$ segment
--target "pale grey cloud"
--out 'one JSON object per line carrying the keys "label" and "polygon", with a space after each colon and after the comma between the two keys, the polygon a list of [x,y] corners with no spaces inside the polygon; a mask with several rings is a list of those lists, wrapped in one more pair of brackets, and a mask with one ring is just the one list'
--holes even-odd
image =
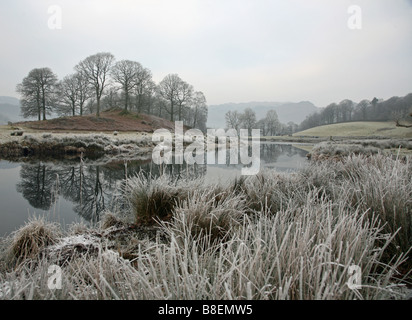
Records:
{"label": "pale grey cloud", "polygon": [[[295,101],[309,100],[320,106],[346,98],[357,100],[378,96],[384,98],[411,92],[412,74],[412,18],[412,7],[407,0],[388,1],[384,0],[331,1],[323,0],[122,0],[57,0],[41,1],[20,0],[0,2],[0,27],[1,54],[0,95],[15,95],[14,86],[34,67],[49,66],[61,77],[73,71],[74,65],[87,56],[100,51],[110,51],[119,59],[136,60],[152,70],[155,80],[159,81],[168,73],[176,73],[205,93],[210,104],[259,100]],[[50,30],[47,25],[49,16],[47,10],[50,5],[59,5],[62,9],[63,21],[62,30]],[[362,30],[350,30],[347,25],[349,15],[346,9],[355,2],[362,10]]]}

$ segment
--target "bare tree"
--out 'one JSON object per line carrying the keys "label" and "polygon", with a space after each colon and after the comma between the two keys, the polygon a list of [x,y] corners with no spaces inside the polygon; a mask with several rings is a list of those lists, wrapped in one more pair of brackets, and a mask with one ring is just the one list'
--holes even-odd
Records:
{"label": "bare tree", "polygon": [[62,115],[71,114],[75,116],[76,112],[78,96],[78,87],[74,75],[65,76],[58,86],[59,90],[60,102],[57,110],[59,114],[64,114]]}
{"label": "bare tree", "polygon": [[267,132],[267,133],[269,136],[273,136],[277,134],[280,128],[280,122],[278,118],[277,112],[274,110],[269,110],[266,115],[265,121]]}
{"label": "bare tree", "polygon": [[361,101],[356,105],[355,110],[357,116],[357,120],[359,120],[366,121],[368,118],[368,109],[370,109],[371,104],[372,103],[368,100],[365,99]]}
{"label": "bare tree", "polygon": [[154,88],[154,83],[152,79],[152,74],[150,70],[141,66],[140,65],[140,69],[138,70],[136,82],[136,92],[137,106],[137,110],[140,114],[142,111],[144,97],[150,95],[152,91]]}
{"label": "bare tree", "polygon": [[206,125],[208,113],[208,110],[206,102],[206,98],[203,93],[204,92],[196,91],[193,95],[191,110],[191,114],[192,114],[191,118],[192,122],[191,124],[193,128],[197,128],[203,131],[206,131]]}
{"label": "bare tree", "polygon": [[84,106],[87,100],[91,97],[92,93],[84,76],[80,73],[76,73],[71,75],[66,76],[59,84],[59,92],[61,103],[59,108],[59,112],[63,114],[67,114],[69,113],[75,116],[77,112],[78,114],[83,115]]}
{"label": "bare tree", "polygon": [[120,107],[122,99],[124,101],[121,96],[121,94],[119,94],[117,89],[113,87],[109,87],[106,91],[106,92],[105,96],[101,99],[101,110],[106,110],[112,108],[116,108]]}
{"label": "bare tree", "polygon": [[84,112],[84,110],[86,106],[86,101],[87,101],[93,97],[93,92],[92,88],[88,85],[88,80],[84,73],[78,71],[75,75],[78,83],[78,100],[79,112],[80,116],[82,116]]}
{"label": "bare tree", "polygon": [[257,122],[256,119],[256,113],[250,108],[246,108],[242,114],[240,115],[240,119],[241,123],[244,127],[244,129],[248,129],[249,134],[251,134],[253,128],[254,129],[255,127]]}
{"label": "bare tree", "polygon": [[130,96],[137,85],[138,79],[138,74],[142,68],[141,64],[137,62],[128,60],[123,60],[117,62],[114,66],[111,71],[112,78],[118,83],[120,84],[125,96],[125,100],[124,109],[127,111],[130,105]]}
{"label": "bare tree", "polygon": [[100,101],[105,89],[109,85],[108,81],[109,73],[114,62],[115,58],[111,53],[107,53],[103,52],[92,55],[88,57],[84,60],[79,63],[74,69],[79,72],[85,76],[90,86],[92,86],[94,90],[96,98],[96,116],[99,117],[100,115]]}
{"label": "bare tree", "polygon": [[41,118],[46,121],[46,116],[51,110],[56,100],[56,96],[55,94],[58,81],[57,77],[50,68],[38,68],[30,71],[27,77],[23,79],[22,83],[17,85],[16,91],[21,95],[21,109],[23,117],[32,117],[37,115],[40,122]]}
{"label": "bare tree", "polygon": [[158,91],[161,97],[169,102],[169,108],[166,109],[170,116],[170,121],[174,121],[175,107],[177,103],[177,96],[180,88],[181,78],[176,74],[169,74],[159,83],[158,87]]}
{"label": "bare tree", "polygon": [[189,84],[182,80],[179,83],[177,92],[176,96],[176,100],[178,108],[178,117],[179,121],[182,121],[182,113],[184,108],[192,98],[193,94],[193,86]]}
{"label": "bare tree", "polygon": [[338,122],[343,122],[352,121],[352,115],[354,107],[353,108],[354,103],[350,100],[348,99],[344,99],[346,100],[341,101],[338,106],[338,110],[340,111],[341,115],[341,117]]}
{"label": "bare tree", "polygon": [[143,96],[146,108],[146,112],[149,114],[153,114],[153,110],[152,110],[155,104],[156,98],[156,94],[157,86],[155,82],[151,79],[149,80],[148,80],[146,84],[143,92]]}
{"label": "bare tree", "polygon": [[225,115],[227,129],[234,129],[237,131],[239,130],[241,122],[241,114],[237,111],[228,111]]}

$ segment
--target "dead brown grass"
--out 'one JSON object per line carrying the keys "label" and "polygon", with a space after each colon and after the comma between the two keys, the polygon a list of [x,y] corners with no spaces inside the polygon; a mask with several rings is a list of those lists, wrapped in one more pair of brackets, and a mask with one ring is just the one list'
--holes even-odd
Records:
{"label": "dead brown grass", "polygon": [[155,116],[130,112],[125,112],[122,110],[116,109],[102,112],[100,116],[90,115],[66,117],[62,117],[44,121],[30,121],[15,123],[15,126],[38,130],[53,131],[88,131],[86,132],[95,131],[101,132],[114,131],[125,132],[127,131],[152,132],[157,129],[163,128],[168,129],[174,129],[174,123],[164,119]]}
{"label": "dead brown grass", "polygon": [[19,229],[13,234],[10,249],[10,258],[18,263],[30,258],[34,258],[39,255],[41,249],[55,243],[56,239],[60,236],[60,229],[58,225],[47,221],[43,218],[39,217],[34,217],[29,220],[26,225]]}

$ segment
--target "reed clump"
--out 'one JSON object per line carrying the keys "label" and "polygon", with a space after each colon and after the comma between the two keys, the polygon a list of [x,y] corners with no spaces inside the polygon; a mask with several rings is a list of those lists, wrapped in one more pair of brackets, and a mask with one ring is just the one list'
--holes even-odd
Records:
{"label": "reed clump", "polygon": [[9,249],[10,259],[18,264],[25,260],[35,258],[40,255],[41,251],[48,246],[54,244],[60,235],[61,235],[60,228],[57,224],[48,221],[42,217],[32,217],[24,226],[13,233]]}

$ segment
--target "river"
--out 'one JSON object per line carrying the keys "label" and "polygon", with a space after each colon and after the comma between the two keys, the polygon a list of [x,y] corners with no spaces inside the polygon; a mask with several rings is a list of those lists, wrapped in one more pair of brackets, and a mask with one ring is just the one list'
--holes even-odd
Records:
{"label": "river", "polygon": [[[23,225],[32,216],[44,215],[48,218],[61,224],[64,228],[74,222],[82,222],[89,224],[98,221],[103,211],[112,209],[116,204],[116,199],[121,193],[121,185],[125,180],[142,171],[156,176],[166,172],[176,178],[187,176],[203,178],[206,184],[227,180],[240,176],[242,165],[207,165],[171,165],[163,166],[155,165],[150,158],[145,160],[114,161],[85,159],[63,159],[55,160],[33,159],[26,159],[15,162],[0,160],[0,236],[6,236]],[[307,165],[306,151],[285,143],[273,143],[265,142],[260,145],[260,168],[270,168],[280,171],[295,171]]]}

